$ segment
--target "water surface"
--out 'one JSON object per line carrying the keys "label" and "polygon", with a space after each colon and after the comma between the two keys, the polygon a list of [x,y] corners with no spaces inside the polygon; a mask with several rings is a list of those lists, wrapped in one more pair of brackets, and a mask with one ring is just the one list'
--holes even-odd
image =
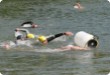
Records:
{"label": "water surface", "polygon": [[62,41],[52,42],[46,46],[35,46],[35,49],[33,50],[29,48],[22,48],[7,50],[0,48],[0,70],[3,75],[108,75],[106,74],[110,72],[110,44],[109,40],[110,34],[109,35],[110,29],[109,30],[110,24],[110,3],[109,3],[105,0],[80,0],[81,4],[86,8],[82,11],[79,11],[73,8],[73,4],[74,5],[76,1],[74,0],[21,0],[4,0],[0,5],[0,41],[3,42],[8,40],[9,41],[13,41],[14,39],[14,30],[17,26],[18,28],[22,22],[30,20],[34,22],[39,25],[39,28],[35,29],[28,29],[32,32],[36,34],[48,35],[55,34],[60,32],[71,31],[75,33],[82,30],[96,35],[99,37],[99,47],[90,51],[64,51],[58,52],[52,51],[54,52],[48,52],[51,51],[55,48],[71,43],[72,37],[68,38],[64,41],[60,39]]}

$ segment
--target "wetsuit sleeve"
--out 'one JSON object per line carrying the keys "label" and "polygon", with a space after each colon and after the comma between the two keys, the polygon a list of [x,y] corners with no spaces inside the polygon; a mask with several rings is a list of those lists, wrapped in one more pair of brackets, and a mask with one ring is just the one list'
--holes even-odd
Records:
{"label": "wetsuit sleeve", "polygon": [[58,33],[60,34],[56,34],[47,38],[48,43],[49,42],[61,36],[65,35],[65,33]]}
{"label": "wetsuit sleeve", "polygon": [[32,26],[33,22],[32,21],[28,21],[21,24],[22,27],[24,24],[31,24]]}

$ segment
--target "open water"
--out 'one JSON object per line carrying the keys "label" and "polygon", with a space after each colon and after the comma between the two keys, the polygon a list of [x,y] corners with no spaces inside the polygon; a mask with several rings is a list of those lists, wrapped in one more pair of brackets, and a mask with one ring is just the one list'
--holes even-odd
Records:
{"label": "open water", "polygon": [[50,42],[47,46],[35,45],[35,49],[27,48],[19,48],[15,49],[7,50],[0,48],[0,72],[4,75],[107,75],[110,71],[110,19],[110,3],[106,0],[80,0],[80,4],[85,8],[81,11],[74,9],[73,5],[79,0],[3,0],[0,4],[0,43],[7,41],[13,41],[14,39],[14,29],[21,26],[19,25],[25,21],[29,21],[30,20],[39,25],[39,28],[33,29],[29,29],[29,31],[36,34],[49,35],[55,34],[61,32],[70,31],[74,33],[78,32],[79,31],[84,31],[97,35],[99,38],[99,48],[88,51],[53,51],[53,49],[72,43],[72,38],[74,37],[65,38],[58,39],[61,41]]}

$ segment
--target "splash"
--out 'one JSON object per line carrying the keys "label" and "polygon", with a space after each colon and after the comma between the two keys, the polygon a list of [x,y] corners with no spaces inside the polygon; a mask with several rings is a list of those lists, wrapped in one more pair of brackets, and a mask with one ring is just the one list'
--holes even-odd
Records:
{"label": "splash", "polygon": [[37,52],[50,53],[52,53],[65,51],[67,50],[55,49],[47,48],[49,49],[42,49],[38,50],[40,49],[36,49],[33,51]]}
{"label": "splash", "polygon": [[13,41],[8,40],[3,42],[0,41],[0,47],[2,48],[6,48],[6,44],[7,46],[8,44],[9,48],[14,48],[20,46],[24,46],[33,47],[31,46],[32,42],[33,41],[28,40],[22,41],[18,41],[18,44],[17,44]]}
{"label": "splash", "polygon": [[1,0],[0,0],[1,3],[3,1]]}
{"label": "splash", "polygon": [[0,75],[3,75],[1,72]]}
{"label": "splash", "polygon": [[106,75],[110,75],[110,71],[109,73]]}
{"label": "splash", "polygon": [[110,3],[110,0],[108,0],[109,1]]}

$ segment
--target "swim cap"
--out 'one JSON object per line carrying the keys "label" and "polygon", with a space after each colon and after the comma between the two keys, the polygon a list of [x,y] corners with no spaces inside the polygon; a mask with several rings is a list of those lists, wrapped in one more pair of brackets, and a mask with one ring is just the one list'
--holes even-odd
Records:
{"label": "swim cap", "polygon": [[38,39],[40,42],[44,42],[46,39],[46,37],[44,36],[39,36]]}
{"label": "swim cap", "polygon": [[32,33],[28,34],[27,33],[27,38],[31,38],[31,39],[35,38],[34,34],[30,34]]}
{"label": "swim cap", "polygon": [[22,35],[19,35],[16,37],[17,39],[18,40],[22,39]]}

